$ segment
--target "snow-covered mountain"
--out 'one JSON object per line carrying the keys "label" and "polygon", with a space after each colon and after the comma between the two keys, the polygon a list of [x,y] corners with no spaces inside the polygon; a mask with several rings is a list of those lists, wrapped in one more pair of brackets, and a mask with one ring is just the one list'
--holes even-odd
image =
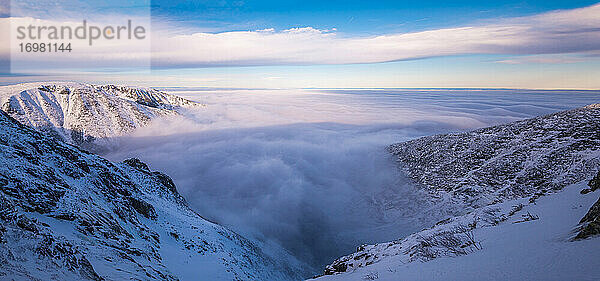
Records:
{"label": "snow-covered mountain", "polygon": [[[446,211],[449,217],[428,229],[391,242],[360,246],[355,253],[340,258],[325,268],[325,280],[397,280],[437,279],[454,280],[479,280],[485,272],[489,279],[506,280],[527,276],[538,279],[548,276],[558,280],[571,273],[570,280],[598,280],[600,273],[598,261],[600,249],[597,239],[572,242],[599,234],[599,202],[586,213],[597,197],[595,193],[600,171],[600,105],[591,105],[586,107],[464,133],[431,136],[393,145],[388,150],[397,157],[400,168],[419,186],[431,194],[440,210]],[[554,263],[553,259],[558,251],[567,262],[554,264],[550,267],[541,266],[546,263]],[[505,270],[504,275],[489,276],[495,270]],[[515,254],[507,253],[505,249],[515,249]],[[585,184],[595,175],[587,190]],[[534,270],[535,265],[542,269]]]}
{"label": "snow-covered mountain", "polygon": [[[332,280],[349,281],[380,280],[390,281],[399,280],[591,280],[600,280],[599,255],[600,249],[599,236],[572,242],[573,228],[588,209],[598,198],[598,194],[580,195],[580,190],[585,187],[585,182],[565,187],[560,193],[539,198],[535,204],[528,204],[518,200],[511,200],[491,206],[485,209],[501,215],[507,209],[510,216],[500,216],[503,220],[489,225],[485,216],[480,218],[476,227],[471,229],[470,223],[474,221],[472,216],[457,217],[452,220],[397,241],[362,247],[360,251],[348,257],[344,264],[341,259],[335,265],[339,270],[345,265],[349,266],[345,272],[319,277],[319,281]],[[469,242],[474,241],[476,246]],[[358,263],[362,266],[353,266]]]}
{"label": "snow-covered mountain", "polygon": [[94,144],[99,145],[105,144],[106,138],[124,135],[135,129],[146,125],[156,117],[183,114],[186,109],[203,105],[188,100],[152,89],[109,85],[95,85],[76,83],[54,82],[30,83],[0,87],[0,108],[14,118],[23,124],[51,134],[71,143],[88,148],[94,148]]}
{"label": "snow-covered mountain", "polygon": [[[254,243],[223,227],[205,220],[189,208],[168,176],[159,172],[154,172],[136,158],[119,163],[114,163],[20,124],[4,112],[0,110],[0,279],[7,280],[264,280],[298,280],[297,271],[282,260],[269,257]],[[40,95],[47,90],[39,90]]]}
{"label": "snow-covered mountain", "polygon": [[389,151],[395,155],[404,171],[421,187],[439,196],[466,203],[471,207],[476,208],[505,200],[526,197],[559,190],[566,186],[589,178],[595,174],[600,166],[600,104],[585,107],[502,125],[495,126],[464,133],[429,136],[390,146]]}

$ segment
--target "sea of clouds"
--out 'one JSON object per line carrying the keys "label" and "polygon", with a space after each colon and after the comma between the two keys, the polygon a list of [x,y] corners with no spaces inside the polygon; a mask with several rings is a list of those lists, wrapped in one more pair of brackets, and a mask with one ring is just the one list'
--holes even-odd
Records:
{"label": "sea of clouds", "polygon": [[153,168],[171,175],[180,192],[200,215],[264,243],[280,245],[298,259],[313,267],[315,273],[337,257],[350,253],[360,244],[394,240],[428,226],[444,216],[443,211],[430,212],[435,206],[403,176],[392,157],[385,151],[388,145],[426,135],[464,130],[508,122],[598,102],[600,93],[591,91],[462,90],[269,90],[170,88],[164,90],[208,105],[191,113],[185,118],[161,119],[129,136],[118,140],[118,147],[104,156],[117,161],[137,156]]}

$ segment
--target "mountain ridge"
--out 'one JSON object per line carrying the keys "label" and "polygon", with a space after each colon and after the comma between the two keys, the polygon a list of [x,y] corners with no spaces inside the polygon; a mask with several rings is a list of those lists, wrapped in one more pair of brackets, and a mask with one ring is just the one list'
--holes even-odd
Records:
{"label": "mountain ridge", "polygon": [[159,172],[154,172],[136,158],[120,163],[114,163],[27,127],[0,111],[0,211],[0,274],[3,278],[23,280],[116,280],[124,279],[161,280],[193,279],[197,275],[213,280],[290,280],[299,279],[297,268],[290,267],[283,261],[266,256],[256,244],[223,227],[205,220],[189,208],[169,177]]}
{"label": "mountain ridge", "polygon": [[[387,150],[397,158],[399,170],[405,173],[422,189],[431,194],[439,208],[446,211],[448,218],[424,230],[394,241],[359,246],[356,252],[339,258],[325,268],[324,275],[341,274],[342,281],[344,275],[390,259],[400,259],[402,264],[430,261],[442,257],[467,255],[482,248],[472,235],[481,229],[505,224],[509,221],[516,223],[538,220],[539,216],[524,211],[532,208],[541,197],[557,193],[569,185],[585,182],[598,173],[600,164],[600,104],[593,104],[588,106],[501,125],[483,128],[468,132],[428,136],[392,145]],[[597,233],[597,203],[581,221],[571,221],[573,233],[563,235],[574,236],[575,232]]]}
{"label": "mountain ridge", "polygon": [[154,119],[165,116],[180,115],[185,115],[186,110],[202,107],[204,105],[156,90],[150,88],[87,84],[71,82],[45,82],[43,83],[27,83],[0,87],[0,108],[21,123],[47,133],[67,142],[94,150],[110,144],[107,138],[121,136],[131,132],[136,129],[147,125]]}

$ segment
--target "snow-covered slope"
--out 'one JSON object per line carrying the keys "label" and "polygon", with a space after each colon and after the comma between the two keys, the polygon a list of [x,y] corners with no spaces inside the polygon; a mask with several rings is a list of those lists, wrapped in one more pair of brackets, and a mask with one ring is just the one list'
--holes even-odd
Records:
{"label": "snow-covered slope", "polygon": [[[389,255],[367,266],[354,268],[346,273],[323,276],[317,280],[324,281],[332,281],[336,280],[353,281],[377,280],[382,281],[411,280],[527,280],[572,280],[591,281],[600,280],[600,237],[576,241],[569,241],[573,228],[599,194],[580,195],[579,191],[585,186],[585,182],[567,187],[557,194],[540,198],[536,204],[527,205],[506,220],[493,227],[477,227],[470,232],[478,244],[479,250],[468,246],[464,248],[456,247],[458,251],[465,250],[468,254],[450,253],[448,247],[440,246],[441,237],[431,241],[438,244],[437,248],[428,248],[430,244],[426,238],[419,244],[413,244],[406,241],[390,242],[394,245],[386,249],[387,243],[379,245],[379,249],[364,253],[381,255],[388,251]],[[410,253],[421,251],[440,255],[425,262],[417,260],[412,263]],[[496,207],[505,208],[520,205],[519,201],[508,201]],[[525,221],[522,216],[538,216],[538,219]]]}
{"label": "snow-covered slope", "polygon": [[[552,230],[543,237],[544,241],[527,248],[527,244],[520,245],[533,255],[546,247],[555,250],[570,248],[568,252],[588,259],[577,266],[556,264],[550,270],[570,272],[574,269],[589,270],[590,262],[600,268],[598,250],[581,252],[591,242],[569,242],[575,234],[591,227],[593,231],[597,231],[597,211],[581,219],[597,196],[592,193],[580,195],[572,188],[567,194],[555,194],[571,184],[579,184],[579,189],[600,170],[600,105],[591,105],[586,107],[464,133],[430,136],[390,146],[389,151],[397,156],[400,167],[422,188],[431,194],[440,210],[447,212],[450,217],[425,230],[392,242],[360,246],[355,253],[339,258],[326,268],[325,274],[337,274],[332,280],[374,280],[378,276],[390,276],[381,280],[443,279],[447,276],[454,276],[456,280],[478,279],[485,271],[486,259],[478,261],[471,258],[436,262],[446,266],[438,268],[430,264],[421,266],[421,264],[444,257],[483,256],[497,260],[511,260],[504,264],[500,262],[491,264],[507,271],[517,267],[518,260],[499,250],[504,242],[511,248],[532,239],[536,234],[527,228],[536,228],[540,231]],[[459,273],[463,261],[471,262],[470,267],[481,265],[481,270]],[[511,241],[489,241],[499,234],[508,236]],[[550,202],[556,202],[556,208],[565,213],[560,221]],[[540,263],[551,262],[547,253],[539,253]],[[427,274],[417,278],[415,272],[430,270],[436,275]],[[548,202],[544,208],[535,206],[541,197]],[[600,275],[599,269],[580,274]],[[520,269],[525,270],[533,264],[523,263]],[[500,275],[496,279],[508,280]],[[551,199],[546,199],[546,195],[553,195]]]}
{"label": "snow-covered slope", "polygon": [[466,203],[468,207],[476,208],[508,199],[528,197],[559,190],[566,186],[594,176],[600,166],[600,104],[585,107],[463,133],[430,136],[390,146],[389,151],[396,156],[401,168],[420,186],[434,195],[462,203]]}
{"label": "snow-covered slope", "polygon": [[23,124],[52,134],[64,140],[84,147],[93,148],[93,144],[105,144],[105,138],[123,135],[149,123],[152,119],[162,116],[181,114],[186,108],[202,106],[197,103],[152,89],[126,87],[110,85],[101,86],[76,83],[54,82],[30,83],[0,87],[0,107],[11,116]]}
{"label": "snow-covered slope", "polygon": [[0,110],[0,280],[246,280],[281,280],[300,279],[295,270],[282,261],[267,257],[256,244],[223,227],[205,220],[189,208],[169,177],[159,172],[150,171],[145,164],[135,159],[114,163],[26,127]]}

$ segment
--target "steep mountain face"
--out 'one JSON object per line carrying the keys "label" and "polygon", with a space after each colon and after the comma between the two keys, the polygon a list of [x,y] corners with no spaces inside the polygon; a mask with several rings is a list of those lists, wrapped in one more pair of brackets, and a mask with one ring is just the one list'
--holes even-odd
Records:
{"label": "steep mountain face", "polygon": [[508,199],[520,198],[559,190],[568,185],[592,177],[600,166],[600,105],[596,104],[574,110],[566,111],[503,125],[485,128],[465,133],[429,136],[390,146],[389,151],[396,156],[401,167],[418,185],[436,195],[467,203],[471,207],[476,208]]}
{"label": "steep mountain face", "polygon": [[169,177],[159,172],[154,172],[136,158],[120,163],[113,163],[20,124],[0,110],[0,279],[21,280],[196,280],[200,277],[205,280],[281,280],[300,279],[292,268],[268,257],[252,242],[223,227],[205,220],[189,208]]}
{"label": "steep mountain face", "polygon": [[53,83],[30,83],[0,87],[0,107],[11,116],[23,124],[51,134],[71,143],[88,148],[92,148],[96,145],[106,144],[106,138],[123,135],[147,124],[153,119],[162,116],[175,115],[184,113],[186,109],[203,105],[196,103],[152,89],[136,88],[108,85],[101,86],[76,83],[68,83],[57,82]]}
{"label": "steep mountain face", "polygon": [[[481,244],[472,234],[478,229],[510,223],[519,223],[539,220],[538,216],[527,211],[542,196],[554,193],[569,185],[591,179],[600,168],[600,104],[464,133],[430,136],[390,146],[389,151],[397,157],[400,168],[419,186],[430,193],[440,208],[447,211],[451,217],[438,223],[433,227],[392,242],[360,246],[355,253],[340,258],[325,268],[325,275],[350,272],[392,259],[396,261],[394,267],[417,261],[428,261],[441,257],[466,255],[481,249]],[[597,232],[598,208],[593,207],[581,222],[581,231]],[[591,180],[590,185],[593,191],[597,180]],[[577,225],[577,221],[570,221],[570,227]]]}

